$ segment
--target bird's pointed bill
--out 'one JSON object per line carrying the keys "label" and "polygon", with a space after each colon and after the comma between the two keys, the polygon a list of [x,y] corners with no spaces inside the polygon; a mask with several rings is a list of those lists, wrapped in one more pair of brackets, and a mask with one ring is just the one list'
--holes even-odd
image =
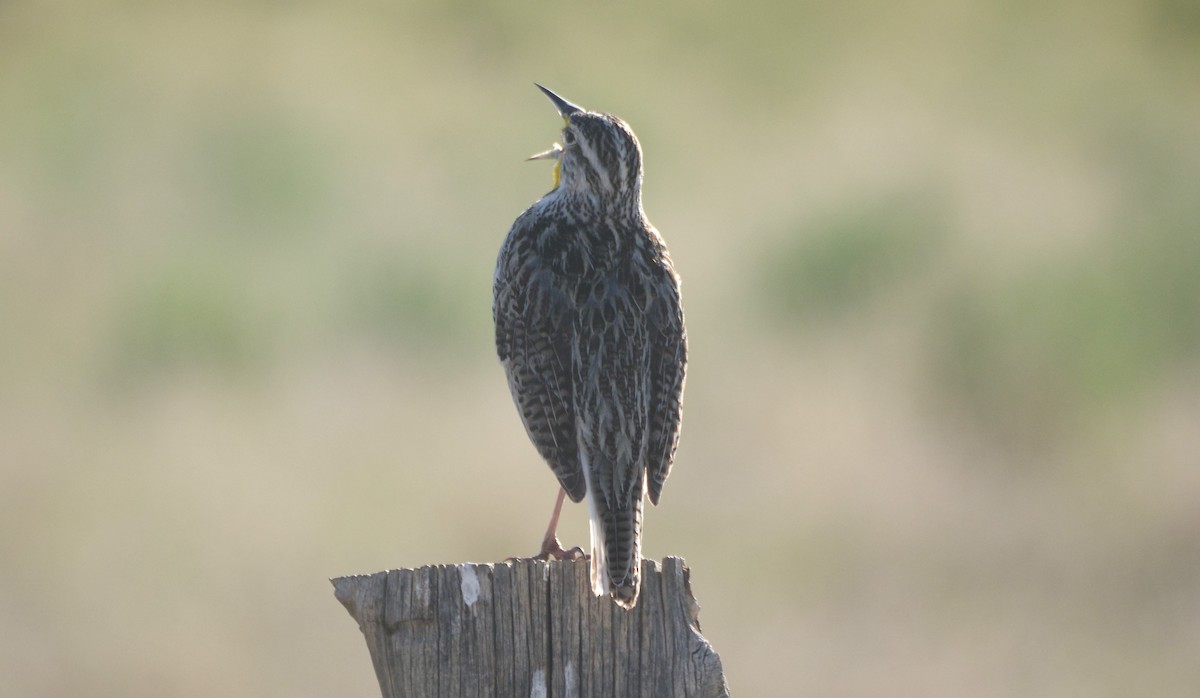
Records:
{"label": "bird's pointed bill", "polygon": [[553,180],[553,189],[557,189],[560,183],[563,148],[559,143],[555,143],[551,148],[547,150],[528,157],[527,161],[550,159],[554,160],[554,165],[552,174]]}
{"label": "bird's pointed bill", "polygon": [[555,143],[551,148],[545,151],[532,155],[527,158],[527,161],[547,159],[560,159],[563,151],[562,145]]}
{"label": "bird's pointed bill", "polygon": [[566,119],[573,113],[586,111],[581,107],[574,104],[556,94],[552,91],[538,83],[534,83],[550,100],[563,118]]}

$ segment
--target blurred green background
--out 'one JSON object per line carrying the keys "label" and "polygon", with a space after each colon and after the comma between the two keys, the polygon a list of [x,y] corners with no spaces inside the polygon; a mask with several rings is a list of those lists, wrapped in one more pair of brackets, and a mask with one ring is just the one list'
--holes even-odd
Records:
{"label": "blurred green background", "polygon": [[[495,253],[512,220],[550,186],[549,165],[521,161],[558,138],[559,120],[532,81],[632,122],[646,151],[645,203],[681,270],[692,351],[681,449],[660,507],[647,513],[646,555],[688,560],[706,631],[738,696],[1192,696],[1200,686],[1200,5],[1189,0],[1052,2],[526,4],[17,2],[0,3],[0,685],[9,696],[370,696],[378,693],[362,636],[334,598],[326,577],[439,562],[492,561],[535,551],[557,487],[522,432],[491,344],[490,285]],[[585,508],[569,507],[562,533],[568,545],[586,542]]]}

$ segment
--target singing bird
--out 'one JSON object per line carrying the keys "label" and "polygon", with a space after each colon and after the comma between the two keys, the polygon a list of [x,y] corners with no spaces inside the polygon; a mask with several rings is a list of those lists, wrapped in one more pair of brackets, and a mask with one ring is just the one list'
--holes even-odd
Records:
{"label": "singing bird", "polygon": [[537,84],[563,117],[562,143],[529,158],[554,160],[554,187],[516,219],[499,252],[494,279],[493,313],[498,354],[527,434],[561,484],[540,557],[566,557],[555,533],[564,495],[576,502],[589,500],[591,585],[596,596],[608,594],[625,609],[636,605],[641,585],[641,532],[645,497],[657,505],[675,456],[680,431],[687,348],[679,281],[661,234],[649,223],[642,206],[643,152],[630,126],[611,114],[587,111]]}

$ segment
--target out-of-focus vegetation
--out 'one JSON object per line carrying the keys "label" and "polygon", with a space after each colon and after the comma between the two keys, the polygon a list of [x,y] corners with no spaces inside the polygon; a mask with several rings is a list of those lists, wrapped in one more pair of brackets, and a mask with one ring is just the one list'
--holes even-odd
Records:
{"label": "out-of-focus vegetation", "polygon": [[[437,562],[496,560],[535,549],[556,488],[522,432],[491,346],[490,285],[495,252],[512,219],[550,185],[548,166],[520,161],[558,138],[559,121],[532,81],[632,122],[646,149],[646,206],[682,270],[692,351],[683,442],[660,507],[647,513],[647,555],[682,554],[692,566],[706,634],[722,654],[732,688],[740,695],[1194,695],[1200,677],[1200,259],[1200,11],[1189,2],[928,3],[671,3],[656,5],[290,4],[5,3],[0,8],[0,687],[22,696],[374,695],[374,677],[358,632],[333,599],[326,576]],[[585,541],[584,509],[570,508],[562,532],[571,545]]]}

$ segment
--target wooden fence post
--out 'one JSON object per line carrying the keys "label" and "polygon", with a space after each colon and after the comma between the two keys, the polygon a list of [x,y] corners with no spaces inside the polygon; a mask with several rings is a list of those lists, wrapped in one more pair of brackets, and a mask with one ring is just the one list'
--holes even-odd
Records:
{"label": "wooden fence post", "polygon": [[448,696],[540,697],[565,696],[718,698],[730,695],[718,655],[699,633],[698,606],[691,592],[687,565],[680,558],[666,557],[661,570],[655,561],[643,559],[643,585],[638,605],[630,612],[590,593],[588,562],[519,560],[503,563],[428,566],[332,579],[337,599],[347,608],[365,636],[384,698]]}

